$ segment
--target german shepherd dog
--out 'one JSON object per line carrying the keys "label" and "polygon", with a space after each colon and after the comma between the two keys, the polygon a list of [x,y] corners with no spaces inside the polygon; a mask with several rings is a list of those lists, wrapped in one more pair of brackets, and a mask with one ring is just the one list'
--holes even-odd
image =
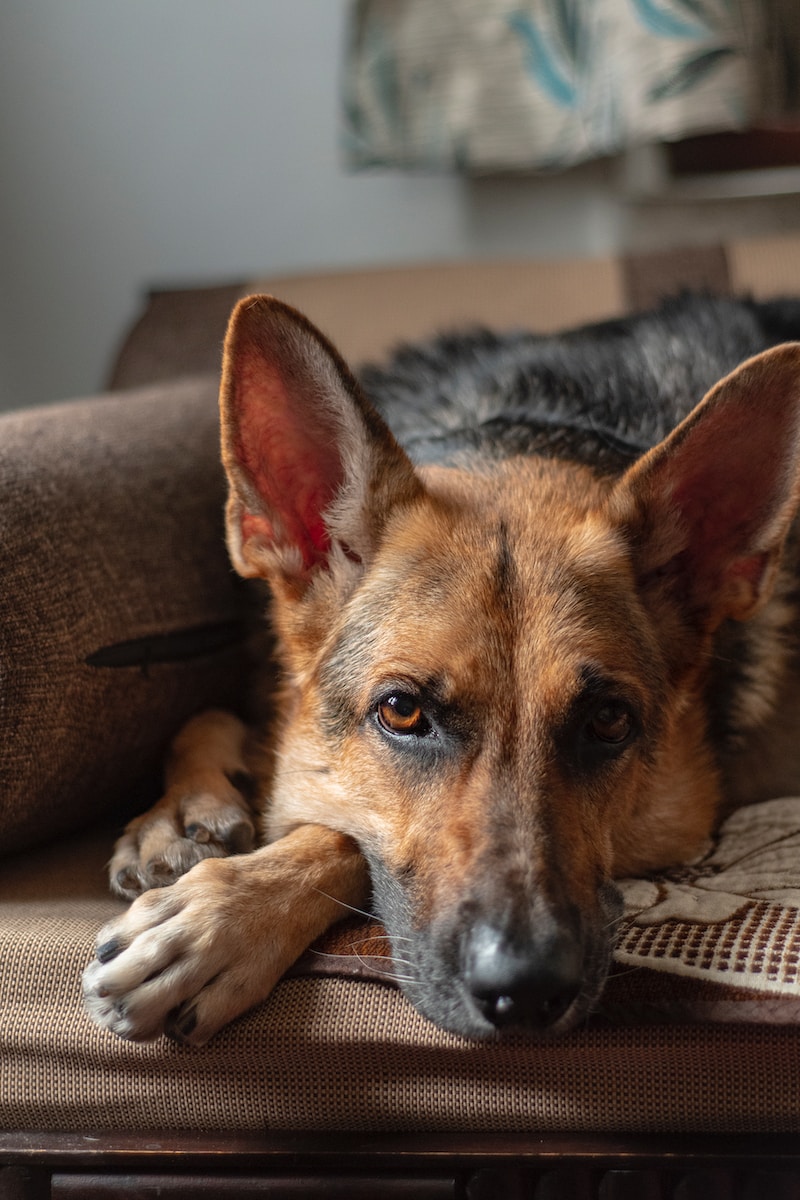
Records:
{"label": "german shepherd dog", "polygon": [[662,869],[697,856],[726,806],[782,794],[800,785],[797,537],[792,523],[800,500],[800,343],[800,301],[761,303],[686,296],[651,313],[549,337],[476,331],[401,350],[385,370],[368,369],[358,381],[329,342],[302,315],[271,297],[253,296],[237,305],[227,334],[221,394],[223,460],[229,480],[226,538],[238,573],[267,581],[281,673],[276,722],[260,741],[229,713],[196,716],[174,743],[163,800],[128,826],[111,860],[111,886],[133,906],[103,930],[85,980],[86,1005],[96,1022],[128,1039],[150,1039],[161,1033],[198,1045],[265,996],[298,955],[337,918],[368,905],[386,926],[404,991],[419,1011],[446,1030],[477,1039],[520,1030],[551,1036],[571,1029],[593,1009],[604,984],[621,907],[615,879]]}

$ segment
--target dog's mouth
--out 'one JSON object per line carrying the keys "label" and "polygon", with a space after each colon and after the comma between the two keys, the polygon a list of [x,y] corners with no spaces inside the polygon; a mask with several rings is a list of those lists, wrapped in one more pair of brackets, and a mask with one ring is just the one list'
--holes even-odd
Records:
{"label": "dog's mouth", "polygon": [[613,884],[606,883],[598,890],[596,911],[588,915],[571,910],[557,914],[542,911],[542,905],[532,904],[532,919],[524,930],[515,929],[470,905],[463,906],[457,918],[415,928],[394,879],[387,888],[387,875],[373,871],[376,904],[391,940],[395,980],[418,1011],[442,1029],[465,1037],[487,1040],[522,1034],[542,1039],[560,1036],[581,1025],[596,1007],[610,968],[614,932],[623,908],[620,893]]}

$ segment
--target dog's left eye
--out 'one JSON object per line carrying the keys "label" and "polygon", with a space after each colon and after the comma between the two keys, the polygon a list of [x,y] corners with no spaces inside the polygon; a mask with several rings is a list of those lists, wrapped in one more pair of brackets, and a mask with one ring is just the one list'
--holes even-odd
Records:
{"label": "dog's left eye", "polygon": [[430,725],[420,705],[415,697],[407,693],[397,692],[384,697],[377,705],[377,716],[379,724],[389,733],[400,735],[425,736],[430,730]]}

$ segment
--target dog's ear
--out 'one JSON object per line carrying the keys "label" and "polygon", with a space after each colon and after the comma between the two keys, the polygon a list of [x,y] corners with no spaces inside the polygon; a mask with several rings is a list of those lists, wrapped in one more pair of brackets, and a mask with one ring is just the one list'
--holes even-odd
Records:
{"label": "dog's ear", "polygon": [[710,632],[726,617],[742,620],[754,614],[771,593],[786,535],[800,501],[800,344],[786,344],[749,360],[720,382],[674,432],[630,468],[613,490],[610,508],[631,543],[642,592],[657,591],[678,600],[694,624]]}
{"label": "dog's ear", "polygon": [[269,296],[253,296],[241,301],[232,314],[225,343],[221,398],[222,454],[229,482],[227,517],[228,546],[234,566],[243,576],[282,579],[301,592],[318,567],[331,563],[332,555],[343,554],[351,561],[368,561],[376,546],[387,517],[397,504],[411,502],[423,489],[409,461],[335,349],[299,312]]}

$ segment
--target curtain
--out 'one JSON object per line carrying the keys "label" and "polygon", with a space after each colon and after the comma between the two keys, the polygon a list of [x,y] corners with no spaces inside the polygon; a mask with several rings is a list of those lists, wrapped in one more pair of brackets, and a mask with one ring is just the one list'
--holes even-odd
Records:
{"label": "curtain", "polygon": [[764,104],[765,81],[775,81],[780,57],[785,71],[800,38],[800,0],[357,0],[351,5],[344,85],[347,157],[352,166],[384,165],[460,169],[477,173],[562,168],[644,142],[672,140],[693,134],[747,128]]}

